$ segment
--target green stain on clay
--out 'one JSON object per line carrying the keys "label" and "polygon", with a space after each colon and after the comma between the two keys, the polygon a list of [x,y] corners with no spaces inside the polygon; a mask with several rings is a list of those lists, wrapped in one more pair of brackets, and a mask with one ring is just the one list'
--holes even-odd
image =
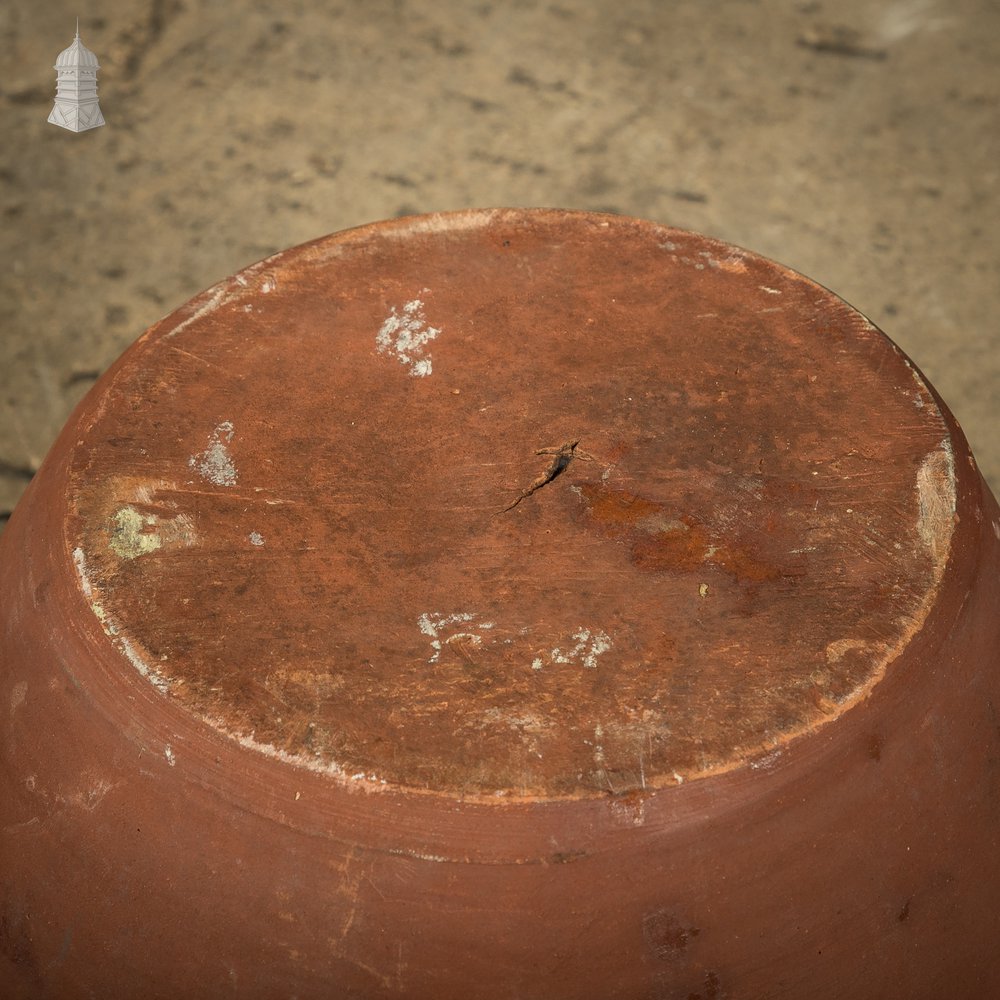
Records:
{"label": "green stain on clay", "polygon": [[144,516],[131,507],[123,507],[112,517],[112,528],[109,546],[113,552],[121,558],[130,560],[154,552],[162,546],[162,540],[159,534],[148,530],[156,527],[158,519],[154,516]]}

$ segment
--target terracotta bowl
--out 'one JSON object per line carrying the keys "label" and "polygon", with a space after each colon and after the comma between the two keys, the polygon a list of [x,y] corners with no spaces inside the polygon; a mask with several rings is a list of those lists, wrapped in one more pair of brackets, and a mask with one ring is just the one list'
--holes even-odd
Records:
{"label": "terracotta bowl", "polygon": [[116,363],[77,409],[0,538],[0,992],[4,997],[423,998],[434,1000],[1000,997],[1000,514],[951,415],[915,367],[860,314],[803,276],[727,244],[646,222],[585,213],[509,210],[410,218],[349,231],[283,252],[210,289],[152,328]]}

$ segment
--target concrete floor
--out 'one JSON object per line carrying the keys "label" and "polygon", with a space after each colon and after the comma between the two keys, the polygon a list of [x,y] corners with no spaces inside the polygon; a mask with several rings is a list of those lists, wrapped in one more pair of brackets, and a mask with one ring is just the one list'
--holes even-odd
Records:
{"label": "concrete floor", "polygon": [[[84,5],[61,0],[8,0],[0,10],[0,262],[0,511],[9,511],[79,397],[142,330],[201,289],[263,256],[327,232],[397,214],[485,205],[541,205],[610,210],[699,230],[777,258],[838,292],[890,334],[927,374],[957,415],[994,490],[1000,493],[1000,335],[1000,231],[997,194],[1000,183],[1000,7],[995,0],[712,0],[505,0],[345,0],[336,4],[284,0],[96,0]],[[100,95],[107,126],[78,136],[46,123],[54,92],[54,56],[71,42],[78,11],[82,40],[101,58]]]}

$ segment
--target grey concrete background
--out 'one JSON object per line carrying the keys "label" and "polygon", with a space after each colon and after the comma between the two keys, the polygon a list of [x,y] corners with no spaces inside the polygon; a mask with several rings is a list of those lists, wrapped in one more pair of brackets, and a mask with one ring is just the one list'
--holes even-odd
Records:
{"label": "grey concrete background", "polygon": [[[885,329],[920,366],[956,412],[995,491],[1000,490],[1000,337],[1000,230],[996,197],[1000,183],[1000,5],[994,0],[711,0],[507,0],[347,0],[337,3],[216,0],[7,0],[0,13],[0,511],[9,511],[78,399],[98,375],[146,327],[201,289],[275,250],[348,226],[406,213],[473,206],[540,205],[616,211],[706,232],[774,257],[835,290]],[[54,56],[71,42],[77,13],[83,40],[102,61],[98,85],[107,127],[75,135],[45,123],[54,94]]]}

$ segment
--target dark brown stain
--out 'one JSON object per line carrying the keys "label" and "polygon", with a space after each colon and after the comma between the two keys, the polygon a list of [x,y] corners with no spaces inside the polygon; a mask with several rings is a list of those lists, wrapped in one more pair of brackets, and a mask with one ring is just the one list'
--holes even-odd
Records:
{"label": "dark brown stain", "polygon": [[875,762],[881,761],[884,742],[883,738],[878,734],[872,733],[867,737],[866,746],[866,752],[868,757]]}
{"label": "dark brown stain", "polygon": [[582,859],[588,857],[588,852],[583,850],[570,850],[557,852],[550,856],[550,862],[554,864],[568,864]]}
{"label": "dark brown stain", "polygon": [[29,916],[8,899],[0,913],[0,954],[5,955],[11,963],[32,978],[37,980],[39,973]]}
{"label": "dark brown stain", "polygon": [[650,572],[692,572],[709,565],[724,570],[740,582],[759,583],[777,579],[785,574],[782,569],[763,560],[746,546],[735,545],[725,539],[725,534],[721,527],[714,529],[689,513],[672,508],[667,504],[600,483],[584,482],[578,488],[586,506],[586,521],[605,536],[621,540],[629,544],[631,561],[639,569]]}
{"label": "dark brown stain", "polygon": [[912,897],[908,897],[903,906],[897,915],[898,922],[902,923],[907,921],[909,917]]}
{"label": "dark brown stain", "polygon": [[717,973],[710,971],[705,974],[702,990],[698,992],[693,992],[688,994],[687,1000],[723,1000],[725,993],[723,992],[720,979]]}
{"label": "dark brown stain", "polygon": [[670,912],[665,910],[658,910],[646,916],[643,922],[643,933],[645,941],[652,952],[658,959],[666,961],[676,960],[684,955],[691,940],[700,934],[700,928],[686,925]]}
{"label": "dark brown stain", "polygon": [[717,973],[713,972],[706,972],[704,985],[699,993],[689,993],[686,1000],[723,1000],[726,994],[722,992],[722,984]]}

